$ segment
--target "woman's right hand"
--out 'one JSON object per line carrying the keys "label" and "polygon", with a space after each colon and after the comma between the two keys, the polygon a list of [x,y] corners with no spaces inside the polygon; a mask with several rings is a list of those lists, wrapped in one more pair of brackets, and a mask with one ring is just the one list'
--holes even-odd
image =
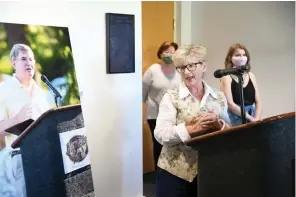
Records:
{"label": "woman's right hand", "polygon": [[255,122],[261,120],[259,118],[253,117],[252,117],[250,121],[251,122]]}
{"label": "woman's right hand", "polygon": [[247,113],[246,112],[246,117],[247,121],[252,122],[256,122],[257,120],[257,119],[253,117]]}
{"label": "woman's right hand", "polygon": [[207,112],[209,113],[204,113],[203,115],[199,117],[197,122],[195,124],[186,126],[188,132],[190,136],[191,136],[199,132],[202,132],[211,129],[219,129],[221,128],[221,124],[218,120],[218,119],[217,115],[213,112]]}
{"label": "woman's right hand", "polygon": [[191,125],[187,125],[186,128],[190,136],[192,136],[197,133],[200,132],[206,131],[207,130],[213,127],[211,126],[213,125],[205,125],[204,123],[208,121],[208,114],[203,114],[202,116],[198,117],[198,118],[197,122]]}
{"label": "woman's right hand", "polygon": [[201,124],[200,120],[195,123],[196,124],[188,125],[186,127],[187,131],[190,136],[192,136],[196,133],[203,131],[204,131],[204,129]]}

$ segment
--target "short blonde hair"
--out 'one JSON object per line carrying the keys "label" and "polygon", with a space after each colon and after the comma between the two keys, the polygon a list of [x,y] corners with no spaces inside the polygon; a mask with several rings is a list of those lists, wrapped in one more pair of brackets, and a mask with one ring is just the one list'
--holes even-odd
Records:
{"label": "short blonde hair", "polygon": [[190,44],[192,45],[186,45],[182,46],[177,50],[175,52],[172,57],[173,63],[174,66],[176,67],[183,66],[194,63],[202,62],[206,60],[207,53],[207,49],[204,47],[200,45],[194,44]]}
{"label": "short blonde hair", "polygon": [[16,59],[16,58],[19,54],[20,51],[25,51],[33,54],[34,56],[32,49],[28,46],[24,44],[15,44],[12,48],[10,54],[10,59],[11,61]]}

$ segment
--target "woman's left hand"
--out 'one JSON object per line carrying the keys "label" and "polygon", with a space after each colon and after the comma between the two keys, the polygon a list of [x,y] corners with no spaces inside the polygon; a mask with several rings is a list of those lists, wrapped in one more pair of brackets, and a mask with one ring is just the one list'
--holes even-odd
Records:
{"label": "woman's left hand", "polygon": [[260,118],[256,117],[255,117],[249,122],[253,122],[260,121]]}
{"label": "woman's left hand", "polygon": [[215,129],[220,129],[222,126],[218,119],[218,116],[213,112],[209,112],[205,113],[200,117],[201,121],[200,123],[203,128],[208,129],[217,128]]}

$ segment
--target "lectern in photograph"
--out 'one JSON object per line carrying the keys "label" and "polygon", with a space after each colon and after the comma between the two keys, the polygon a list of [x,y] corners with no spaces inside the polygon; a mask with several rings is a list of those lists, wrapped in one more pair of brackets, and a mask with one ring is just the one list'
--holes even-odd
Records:
{"label": "lectern in photograph", "polygon": [[91,170],[89,154],[85,132],[84,121],[80,104],[71,106],[61,107],[49,110],[36,120],[29,125],[19,136],[17,140],[12,145],[13,149],[20,147],[28,197],[86,197],[94,196],[94,189]]}
{"label": "lectern in photograph", "polygon": [[295,196],[295,128],[295,112],[271,117],[254,123],[250,123],[215,132],[192,138],[185,143],[198,151],[198,197],[291,197]]}

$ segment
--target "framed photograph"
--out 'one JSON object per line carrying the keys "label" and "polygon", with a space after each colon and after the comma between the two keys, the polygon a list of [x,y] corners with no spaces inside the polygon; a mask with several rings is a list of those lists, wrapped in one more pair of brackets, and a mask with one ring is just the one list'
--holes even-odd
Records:
{"label": "framed photograph", "polygon": [[[29,186],[26,190],[28,196],[39,196],[40,191],[47,193],[56,194],[60,196],[94,196],[94,188],[91,170],[90,157],[83,117],[83,113],[79,112],[80,107],[80,91],[77,80],[71,41],[68,27],[0,22],[0,94],[1,102],[0,111],[7,115],[9,119],[13,114],[7,112],[15,111],[18,112],[24,107],[29,104],[32,108],[34,114],[33,118],[11,126],[7,131],[19,138],[15,141],[17,146],[22,144],[22,154],[26,159],[22,166],[26,172],[34,171],[34,173],[25,174],[25,179]],[[8,189],[6,190],[0,189],[0,196],[6,196],[14,193],[14,185],[5,177],[0,176],[0,188],[4,184],[8,188],[12,187],[13,190]],[[62,110],[47,112],[53,108],[71,106],[73,105],[78,106],[64,119],[59,119]],[[51,135],[51,130],[48,130],[48,123],[45,119],[39,120],[41,116],[45,117],[49,114],[56,113],[54,122],[57,126],[52,130],[55,134]],[[31,94],[28,94],[20,87],[26,85],[24,81],[32,83]],[[8,160],[11,165],[11,154],[0,154],[0,162]],[[43,175],[48,178],[42,179],[41,184],[34,185],[34,180]],[[59,100],[54,100],[57,93],[62,97]],[[29,146],[30,142],[40,142],[40,144]],[[46,158],[40,153],[46,153],[52,156]],[[6,146],[11,147],[11,142],[7,141]],[[40,129],[40,134],[31,134]],[[84,187],[75,187],[82,183]],[[43,165],[47,163],[51,163],[54,165]],[[35,160],[39,160],[36,166]],[[7,100],[8,102],[16,105],[7,104]],[[36,119],[42,122],[35,122]],[[55,125],[49,125],[50,128]],[[23,190],[21,194],[26,193]],[[43,146],[43,142],[47,143]]]}
{"label": "framed photograph", "polygon": [[[21,48],[25,47],[30,51],[32,51],[35,62],[35,66],[33,78],[43,91],[48,103],[52,108],[56,107],[54,96],[54,92],[41,80],[41,76],[45,75],[51,84],[60,94],[62,98],[58,100],[58,105],[61,106],[80,104],[80,99],[78,83],[77,81],[74,60],[72,52],[72,47],[68,27],[48,26],[44,25],[8,23],[0,22],[0,43],[2,43],[0,47],[0,75],[4,80],[0,81],[0,84],[11,78],[15,72],[10,61],[10,54],[14,45],[19,46],[16,48]],[[20,98],[16,98],[17,103]]]}
{"label": "framed photograph", "polygon": [[131,73],[135,73],[135,28],[134,15],[109,13],[106,13],[106,52],[107,74]]}

